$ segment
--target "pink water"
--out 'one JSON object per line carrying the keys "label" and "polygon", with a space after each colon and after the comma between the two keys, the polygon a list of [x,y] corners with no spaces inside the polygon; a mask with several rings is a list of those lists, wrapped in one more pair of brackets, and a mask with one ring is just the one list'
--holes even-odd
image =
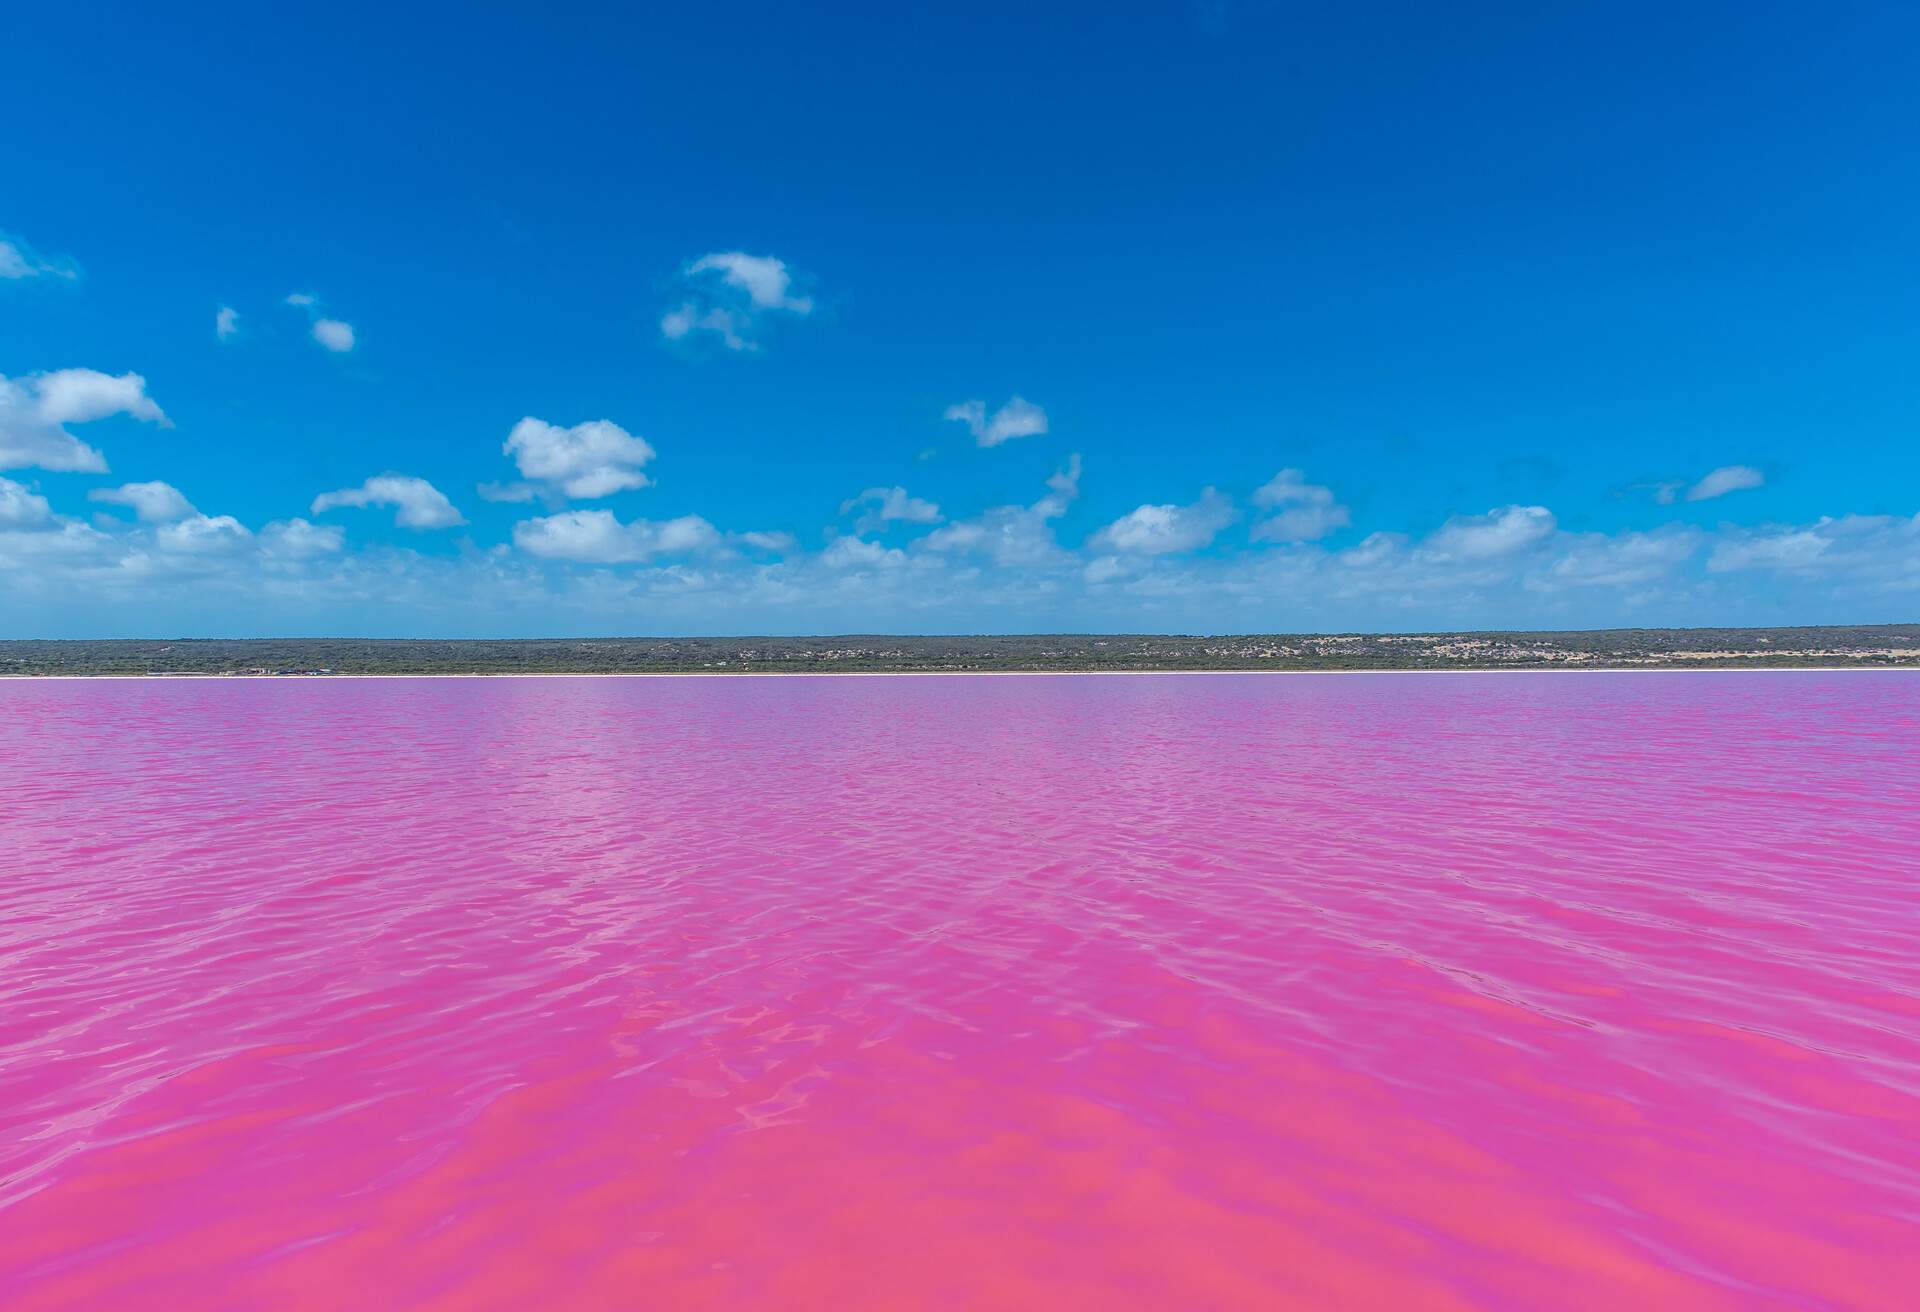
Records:
{"label": "pink water", "polygon": [[0,1306],[27,1309],[746,1308],[1913,1308],[1920,1285],[1920,674],[1810,674],[118,682],[0,683]]}

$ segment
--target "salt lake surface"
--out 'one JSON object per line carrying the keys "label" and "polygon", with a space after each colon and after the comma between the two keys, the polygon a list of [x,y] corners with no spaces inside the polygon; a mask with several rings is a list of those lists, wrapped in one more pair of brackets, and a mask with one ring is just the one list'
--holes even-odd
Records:
{"label": "salt lake surface", "polygon": [[71,1308],[1911,1308],[1920,1282],[1920,674],[1642,674],[1631,675],[1014,677],[0,682],[0,1306]]}

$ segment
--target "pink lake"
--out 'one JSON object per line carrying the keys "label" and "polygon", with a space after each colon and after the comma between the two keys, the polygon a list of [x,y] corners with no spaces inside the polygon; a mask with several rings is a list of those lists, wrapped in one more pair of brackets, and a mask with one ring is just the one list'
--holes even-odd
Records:
{"label": "pink lake", "polygon": [[0,1306],[29,1309],[1913,1308],[1920,1285],[1920,673],[987,677],[0,682]]}

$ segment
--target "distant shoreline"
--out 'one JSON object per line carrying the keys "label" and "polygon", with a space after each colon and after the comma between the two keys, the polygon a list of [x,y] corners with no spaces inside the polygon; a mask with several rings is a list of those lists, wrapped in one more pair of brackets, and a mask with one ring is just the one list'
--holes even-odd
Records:
{"label": "distant shoreline", "polygon": [[1578,631],[1432,631],[1420,633],[861,635],[640,638],[440,639],[289,638],[229,639],[0,640],[0,677],[378,677],[922,675],[1168,673],[1638,672],[1651,670],[1920,668],[1920,624],[1782,628],[1631,629]]}
{"label": "distant shoreline", "polygon": [[36,683],[66,681],[236,682],[321,683],[360,680],[526,679],[590,679],[929,678],[1213,676],[1381,676],[1725,674],[1920,673],[1920,665],[1759,666],[1677,664],[1639,667],[1327,669],[937,670],[790,671],[770,670],[515,672],[283,674],[232,674],[208,673],[0,675],[0,682]]}

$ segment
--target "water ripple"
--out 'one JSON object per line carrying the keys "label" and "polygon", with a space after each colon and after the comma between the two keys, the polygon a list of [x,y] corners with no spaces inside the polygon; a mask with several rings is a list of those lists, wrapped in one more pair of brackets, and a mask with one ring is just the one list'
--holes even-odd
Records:
{"label": "water ripple", "polygon": [[1920,675],[1750,675],[4,682],[0,698],[0,1302],[9,1308],[449,1307],[1908,1308],[1920,1266]]}

